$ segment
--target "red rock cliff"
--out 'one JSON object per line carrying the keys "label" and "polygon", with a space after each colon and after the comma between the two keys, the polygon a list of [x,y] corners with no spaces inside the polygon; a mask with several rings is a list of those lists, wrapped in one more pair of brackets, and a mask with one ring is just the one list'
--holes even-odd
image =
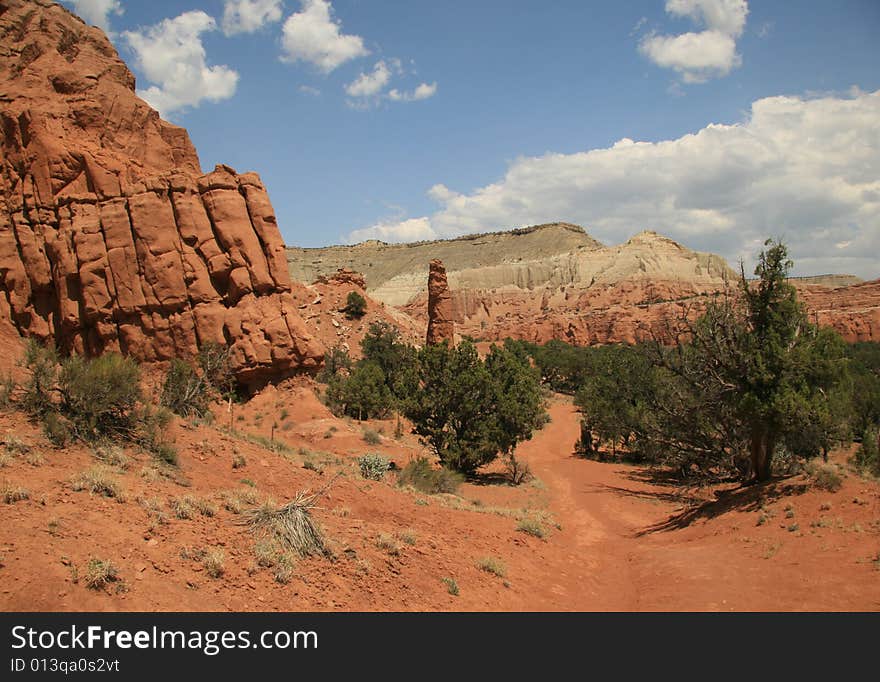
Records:
{"label": "red rock cliff", "polygon": [[247,382],[322,363],[323,348],[307,331],[294,302],[300,287],[290,281],[283,243],[267,193],[256,173],[237,174],[225,165],[204,176],[186,130],[166,122],[135,94],[135,79],[101,30],[86,25],[62,7],[45,0],[0,0],[0,315],[9,317],[21,334],[55,342],[62,351],[93,354],[117,350],[148,361],[192,354],[204,342],[229,343],[238,379]]}

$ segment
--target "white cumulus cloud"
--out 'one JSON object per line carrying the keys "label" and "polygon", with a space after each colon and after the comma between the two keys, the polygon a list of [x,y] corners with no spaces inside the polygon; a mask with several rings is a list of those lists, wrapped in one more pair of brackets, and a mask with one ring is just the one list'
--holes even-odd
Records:
{"label": "white cumulus cloud", "polygon": [[429,189],[429,196],[441,206],[433,215],[379,223],[349,234],[351,241],[373,238],[396,241],[452,236],[562,220],[583,225],[593,236],[607,243],[621,243],[642,229],[654,229],[695,249],[719,253],[735,264],[742,258],[748,265],[766,237],[780,237],[789,245],[798,275],[845,271],[868,279],[880,276],[880,143],[880,90],[868,94],[854,89],[848,96],[801,97],[779,96],[755,101],[747,118],[736,124],[712,124],[676,139],[649,143],[623,139],[611,147],[572,153],[518,158],[498,181],[467,193],[456,193],[440,183]]}
{"label": "white cumulus cloud", "polygon": [[348,236],[349,243],[355,243],[371,239],[376,239],[389,242],[406,242],[437,239],[438,235],[433,229],[428,218],[423,217],[393,222],[381,222],[367,228],[351,232]]}
{"label": "white cumulus cloud", "polygon": [[701,83],[710,79],[724,76],[741,64],[741,57],[736,50],[736,41],[742,34],[748,14],[747,0],[667,0],[665,8],[667,13],[675,16],[688,18],[705,29],[698,32],[688,32],[677,35],[659,35],[652,33],[644,37],[639,44],[639,51],[660,67],[674,69],[685,83]]}
{"label": "white cumulus cloud", "polygon": [[166,19],[155,25],[142,30],[124,32],[122,36],[134,54],[135,63],[152,85],[144,90],[138,90],[138,94],[163,115],[185,108],[198,106],[203,100],[218,101],[232,97],[235,93],[239,77],[237,72],[224,65],[207,66],[206,53],[200,34],[216,30],[217,26],[214,19],[202,11],[188,11],[172,19]]}
{"label": "white cumulus cloud", "polygon": [[437,84],[435,82],[430,84],[422,83],[411,92],[403,92],[393,89],[388,93],[389,99],[396,101],[415,101],[427,99],[433,96],[437,91]]}
{"label": "white cumulus cloud", "polygon": [[380,93],[390,81],[392,75],[391,70],[385,62],[380,60],[375,65],[372,71],[368,73],[363,72],[352,82],[345,87],[345,92],[351,97],[371,97]]}
{"label": "white cumulus cloud", "polygon": [[291,62],[302,61],[312,64],[325,73],[329,73],[346,62],[369,54],[362,37],[342,33],[340,23],[333,18],[333,8],[328,0],[302,0],[302,10],[289,16],[283,25],[282,42],[282,60]]}
{"label": "white cumulus cloud", "polygon": [[106,32],[110,33],[110,27],[109,18],[111,14],[115,15],[119,15],[123,14],[123,10],[120,0],[64,0],[65,3],[72,6],[74,10],[83,20],[92,25],[98,26]]}
{"label": "white cumulus cloud", "polygon": [[243,33],[254,33],[267,24],[278,22],[282,17],[282,0],[226,0],[222,20],[222,29],[227,36]]}

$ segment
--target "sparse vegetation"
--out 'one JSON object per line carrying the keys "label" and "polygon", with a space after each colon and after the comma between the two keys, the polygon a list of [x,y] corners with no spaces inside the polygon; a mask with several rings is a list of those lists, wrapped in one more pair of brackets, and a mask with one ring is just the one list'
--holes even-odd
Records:
{"label": "sparse vegetation", "polygon": [[400,545],[394,537],[385,533],[381,533],[377,538],[376,542],[376,546],[390,555],[395,556],[400,555]]}
{"label": "sparse vegetation", "polygon": [[362,434],[363,441],[370,445],[379,445],[381,442],[381,438],[378,432],[372,429],[365,429]]}
{"label": "sparse vegetation", "polygon": [[417,490],[426,494],[449,493],[455,493],[465,478],[461,475],[444,467],[435,469],[427,458],[420,457],[411,461],[397,473],[397,482],[399,486],[411,486]]}
{"label": "sparse vegetation", "polygon": [[90,558],[88,562],[84,582],[87,588],[95,590],[104,590],[112,583],[116,583],[120,581],[118,568],[110,561],[96,558]]}
{"label": "sparse vegetation", "polygon": [[546,535],[546,529],[539,521],[533,518],[524,518],[519,521],[517,525],[517,530],[519,531],[540,539],[544,539]]}
{"label": "sparse vegetation", "polygon": [[397,537],[403,542],[408,545],[413,546],[417,543],[418,537],[417,533],[412,529],[405,529],[397,533]]}
{"label": "sparse vegetation", "polygon": [[453,578],[449,577],[445,577],[441,579],[443,583],[447,586],[447,591],[450,595],[455,596],[459,596],[460,592],[459,587],[457,583]]}
{"label": "sparse vegetation", "polygon": [[829,463],[818,463],[810,462],[807,470],[809,474],[813,485],[817,488],[831,492],[836,492],[843,486],[843,475],[840,469],[835,464]]}
{"label": "sparse vegetation", "polygon": [[92,494],[101,495],[121,502],[125,500],[124,488],[105,465],[96,465],[85,471],[81,472],[72,478],[71,484],[74,491],[87,491]]}
{"label": "sparse vegetation", "polygon": [[317,496],[304,491],[299,491],[292,501],[280,507],[276,507],[269,501],[256,508],[246,511],[242,514],[244,521],[258,537],[270,537],[283,548],[291,550],[301,557],[316,556],[329,556],[330,553],[322,532],[311,516],[311,511],[314,507]]}
{"label": "sparse vegetation", "polygon": [[223,551],[219,549],[212,549],[207,551],[202,561],[206,574],[213,579],[217,579],[221,577],[225,574],[225,555]]}
{"label": "sparse vegetation", "polygon": [[507,571],[505,564],[500,559],[489,556],[478,560],[476,565],[479,569],[492,574],[500,578],[505,578]]}
{"label": "sparse vegetation", "polygon": [[3,500],[6,504],[11,504],[30,499],[30,493],[26,488],[19,486],[15,486],[6,484],[3,488],[1,493]]}
{"label": "sparse vegetation", "polygon": [[243,454],[234,454],[232,460],[232,469],[238,469],[243,468],[247,465],[247,461]]}
{"label": "sparse vegetation", "polygon": [[386,458],[378,454],[373,453],[358,457],[358,463],[361,475],[363,478],[371,480],[381,480],[389,469],[390,463]]}

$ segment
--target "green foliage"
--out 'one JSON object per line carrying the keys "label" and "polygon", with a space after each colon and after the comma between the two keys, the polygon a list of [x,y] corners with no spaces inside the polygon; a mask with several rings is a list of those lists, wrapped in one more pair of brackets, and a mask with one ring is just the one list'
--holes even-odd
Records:
{"label": "green foliage", "polygon": [[350,371],[353,364],[349,352],[341,346],[337,345],[332,348],[325,354],[324,361],[324,366],[317,376],[318,380],[324,383],[328,383],[331,378],[341,373]]}
{"label": "green foliage", "polygon": [[342,310],[349,319],[361,318],[367,313],[367,303],[365,298],[356,291],[350,291],[346,300],[346,305]]}
{"label": "green foliage", "polygon": [[420,388],[407,404],[406,415],[413,423],[414,429],[434,451],[443,465],[464,473],[470,473],[495,459],[500,451],[498,428],[494,405],[496,394],[491,376],[477,354],[476,349],[472,343],[464,341],[456,348],[445,343],[425,347],[420,354]]}
{"label": "green foliage", "polygon": [[182,360],[176,358],[172,360],[164,381],[161,397],[161,404],[180,416],[193,416],[204,417],[209,411],[209,383],[190,364]]}
{"label": "green foliage", "polygon": [[364,362],[374,362],[381,370],[394,402],[395,409],[400,409],[402,405],[417,390],[418,380],[417,368],[418,360],[415,349],[402,341],[399,330],[388,322],[378,321],[371,324],[367,333],[364,337],[361,345]]}
{"label": "green foliage", "polygon": [[861,437],[861,442],[856,453],[854,460],[856,464],[873,474],[880,476],[880,428],[876,427],[869,427],[863,433]]}
{"label": "green foliage", "polygon": [[397,473],[397,482],[400,487],[410,486],[426,494],[449,493],[455,493],[463,480],[463,475],[443,467],[437,469],[433,468],[429,460],[422,456],[411,461]]}
{"label": "green foliage", "polygon": [[810,325],[794,288],[785,280],[791,265],[784,245],[768,240],[755,268],[758,281],[751,283],[741,276],[738,296],[722,295],[708,305],[704,314],[693,322],[685,314],[664,330],[664,336],[675,343],[665,347],[658,341],[643,347],[619,347],[595,352],[576,401],[584,416],[580,448],[590,456],[598,453],[594,436],[614,447],[619,443],[630,453],[648,461],[672,464],[682,476],[708,480],[751,473],[757,481],[770,478],[774,453],[783,446],[796,457],[807,458],[826,453],[833,442],[846,436],[850,396],[844,345],[835,332]]}
{"label": "green foliage", "polygon": [[326,393],[327,404],[336,414],[344,414],[360,420],[384,417],[394,404],[392,394],[386,383],[385,377],[379,365],[370,361],[361,361],[346,378],[339,373],[330,379]]}
{"label": "green foliage", "polygon": [[[415,432],[433,449],[443,465],[466,474],[470,474],[502,454],[510,460],[518,443],[531,437],[533,430],[542,426],[546,420],[538,373],[531,366],[523,349],[511,343],[501,347],[493,346],[485,362],[480,359],[473,344],[465,340],[455,348],[445,343],[425,347],[419,354],[418,380],[419,387],[405,403],[405,414],[413,423]],[[513,471],[521,469],[514,460]]]}
{"label": "green foliage", "polygon": [[73,356],[63,361],[59,378],[59,388],[61,396],[61,413],[70,423],[73,431],[81,440],[92,441],[106,437],[113,438],[130,437],[135,431],[135,408],[141,397],[139,367],[133,360],[117,354],[108,354],[92,359],[87,359],[80,356]]}
{"label": "green foliage", "polygon": [[361,476],[366,479],[373,480],[381,480],[389,469],[390,463],[386,458],[378,454],[371,453],[360,457],[357,460],[359,465]]}

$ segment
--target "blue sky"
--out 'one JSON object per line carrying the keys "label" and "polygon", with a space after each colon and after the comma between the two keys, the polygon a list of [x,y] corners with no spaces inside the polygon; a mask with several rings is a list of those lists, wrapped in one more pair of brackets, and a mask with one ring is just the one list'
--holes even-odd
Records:
{"label": "blue sky", "polygon": [[579,223],[604,243],[620,243],[643,229],[656,229],[691,247],[749,261],[766,236],[782,236],[789,244],[800,275],[829,271],[880,277],[880,16],[877,0],[808,1],[684,0],[558,1],[288,0],[68,0],[83,17],[107,29],[137,76],[139,91],[170,120],[188,129],[206,171],[220,162],[262,174],[288,244],[315,246],[374,238],[392,241],[449,236],[558,220]]}

